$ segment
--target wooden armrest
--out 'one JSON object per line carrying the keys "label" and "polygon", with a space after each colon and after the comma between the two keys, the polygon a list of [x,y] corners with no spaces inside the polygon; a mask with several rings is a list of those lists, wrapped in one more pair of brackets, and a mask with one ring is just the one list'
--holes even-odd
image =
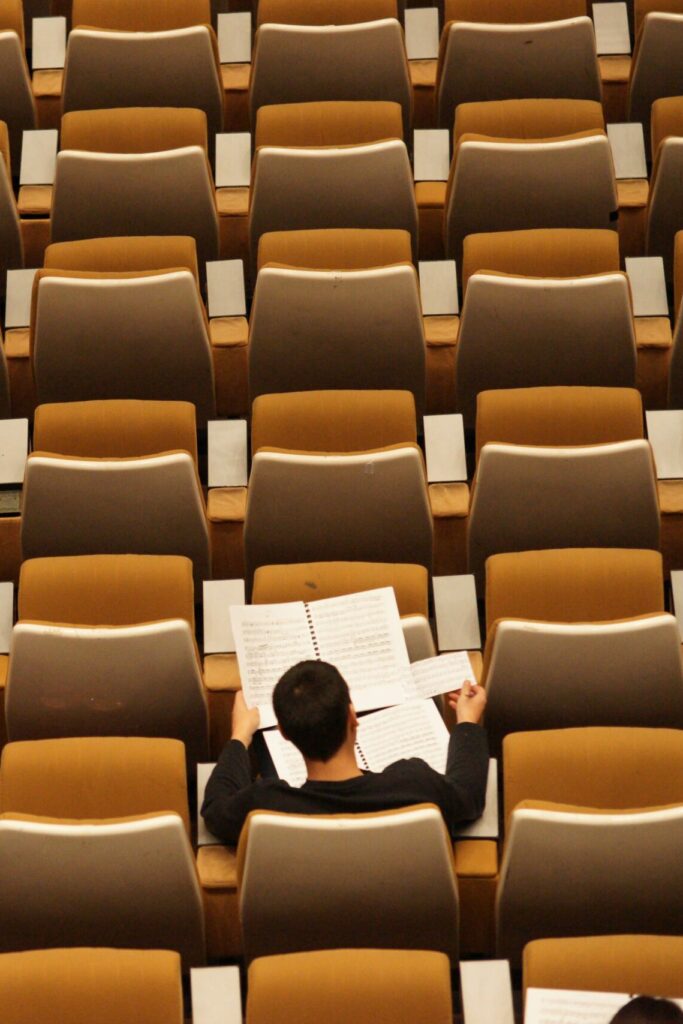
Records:
{"label": "wooden armrest", "polygon": [[217,317],[209,321],[209,335],[212,348],[239,348],[248,346],[249,330],[247,318],[239,315],[234,317]]}
{"label": "wooden armrest", "polygon": [[247,497],[247,487],[218,487],[209,490],[207,501],[207,516],[210,522],[243,522],[245,517]]}
{"label": "wooden armrest", "polygon": [[460,877],[470,877],[491,878],[496,876],[498,872],[498,853],[497,842],[490,840],[464,839],[466,840],[456,840],[454,844],[454,858],[456,874]]}
{"label": "wooden armrest", "polygon": [[241,682],[237,660],[235,653],[207,654],[203,662],[204,684],[206,690],[212,693],[237,693],[241,688]]}
{"label": "wooden armrest", "polygon": [[222,845],[202,846],[197,852],[197,868],[200,884],[203,889],[211,891],[237,891],[236,849]]}

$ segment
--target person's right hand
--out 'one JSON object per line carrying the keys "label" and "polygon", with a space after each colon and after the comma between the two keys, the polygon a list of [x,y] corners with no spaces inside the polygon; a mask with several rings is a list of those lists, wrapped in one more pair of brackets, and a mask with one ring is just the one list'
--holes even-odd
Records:
{"label": "person's right hand", "polygon": [[486,693],[482,687],[467,680],[465,681],[461,690],[447,693],[447,701],[456,714],[457,722],[479,723],[486,704]]}

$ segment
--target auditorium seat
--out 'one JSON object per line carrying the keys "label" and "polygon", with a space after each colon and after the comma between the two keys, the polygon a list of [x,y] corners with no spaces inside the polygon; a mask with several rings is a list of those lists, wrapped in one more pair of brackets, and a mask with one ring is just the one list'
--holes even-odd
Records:
{"label": "auditorium seat", "polygon": [[[589,728],[509,734],[504,743],[504,787],[506,838],[497,899],[498,953],[519,966],[525,944],[532,939],[628,933],[679,935],[683,918],[680,846],[683,830],[683,733],[676,729]],[[648,685],[644,680],[641,699],[647,701]]]}
{"label": "auditorium seat", "polygon": [[85,554],[182,554],[192,559],[196,586],[210,576],[210,550],[205,508],[197,471],[195,408],[187,403],[124,401],[113,400],[45,405],[37,408],[34,429],[34,450],[28,459],[24,483],[22,519],[22,545],[24,558]]}
{"label": "auditorium seat", "polygon": [[164,108],[135,108],[115,110],[78,111],[65,114],[62,120],[61,149],[57,161],[51,222],[53,242],[116,236],[173,234],[193,236],[196,242],[200,273],[206,261],[218,258],[218,224],[212,176],[207,157],[207,132],[205,115],[201,111]]}
{"label": "auditorium seat", "polygon": [[23,130],[36,128],[36,109],[25,53],[24,14],[22,0],[3,0],[0,4],[0,121],[4,121],[8,128],[12,159],[12,173],[17,175],[19,171]]}
{"label": "auditorium seat", "polygon": [[238,895],[245,956],[250,961],[256,957],[324,949],[359,948],[436,950],[447,954],[454,963],[457,957],[458,895],[452,848],[441,814],[432,805],[421,805],[401,810],[364,815],[307,816],[253,812],[241,832],[238,850]]}
{"label": "auditorium seat", "polygon": [[266,232],[260,237],[258,249],[258,270],[270,263],[305,269],[330,270],[358,270],[412,261],[410,232],[398,229],[348,229],[321,229]]}
{"label": "auditorium seat", "polygon": [[388,139],[403,139],[402,114],[400,104],[390,101],[341,100],[333,101],[272,104],[260,107],[257,112],[254,139],[255,150],[262,146],[301,147],[360,145]]}
{"label": "auditorium seat", "polygon": [[595,100],[581,99],[545,99],[529,98],[479,102],[463,102],[456,107],[453,129],[453,140],[455,145],[465,134],[474,134],[497,138],[521,140],[541,139],[574,134],[578,132],[605,129],[605,121],[601,104]]}
{"label": "auditorium seat", "polygon": [[670,368],[669,387],[669,407],[674,408],[683,408],[683,318],[681,314],[681,299],[683,295],[683,230],[676,232],[674,240],[674,331]]}
{"label": "auditorium seat", "polygon": [[680,96],[683,92],[683,5],[679,2],[673,5],[677,13],[667,12],[668,3],[646,4],[646,7],[636,4],[636,21],[639,25],[632,62],[629,89],[628,120],[643,123],[646,147],[649,147],[651,109],[654,102],[662,97]]}
{"label": "auditorium seat", "polygon": [[120,1024],[124,1020],[143,1020],[148,1024],[183,1024],[183,998],[179,955],[169,950],[122,950],[78,947],[71,949],[34,950],[0,955],[0,1015],[5,1024],[32,1024],[37,1020],[58,1020],[63,1024],[88,1024],[95,1019],[100,1024]]}
{"label": "auditorium seat", "polygon": [[71,946],[170,949],[180,952],[185,970],[203,963],[205,955],[202,901],[189,836],[189,818],[183,745],[176,740],[129,738],[58,739],[8,744],[3,750],[1,765],[0,869],[4,880],[0,900],[0,947],[3,952]]}
{"label": "auditorium seat", "polygon": [[54,270],[93,273],[129,273],[161,270],[168,267],[184,268],[190,271],[199,286],[199,277],[195,239],[189,236],[159,235],[97,238],[50,244],[45,251],[44,268]]}
{"label": "auditorium seat", "polygon": [[396,0],[259,0],[257,11],[257,25],[268,23],[295,25],[347,25],[398,17],[398,10]]}
{"label": "auditorium seat", "polygon": [[191,770],[208,756],[208,725],[200,662],[194,636],[194,593],[191,561],[178,556],[88,555],[70,557],[29,559],[22,564],[19,585],[19,617],[14,629],[6,696],[7,729],[11,741],[69,736],[169,736],[183,741]]}
{"label": "auditorium seat", "polygon": [[452,1017],[452,1004],[449,961],[445,955],[431,951],[360,949],[336,949],[257,958],[249,966],[247,1014],[250,1024],[289,1024],[294,1019],[300,1024],[315,1024],[323,1017],[328,1024],[344,1024],[350,1019],[359,1024],[376,1024],[387,1021],[397,1024],[443,1024]]}
{"label": "auditorium seat", "polygon": [[12,269],[19,269],[23,266],[24,256],[19,217],[12,184],[9,138],[6,124],[0,120],[0,299],[4,299],[6,284],[6,271]]}
{"label": "auditorium seat", "polygon": [[648,255],[663,257],[666,277],[670,283],[673,276],[674,252],[674,241],[677,231],[683,228],[683,204],[681,200],[679,184],[683,159],[683,97],[671,97],[658,100],[653,106],[653,165],[647,214],[647,231],[646,242]]}

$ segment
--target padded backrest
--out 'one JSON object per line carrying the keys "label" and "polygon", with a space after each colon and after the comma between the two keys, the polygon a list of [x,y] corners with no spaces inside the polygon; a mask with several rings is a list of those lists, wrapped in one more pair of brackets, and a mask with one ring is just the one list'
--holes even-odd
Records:
{"label": "padded backrest", "polygon": [[660,145],[652,175],[650,188],[646,242],[647,254],[661,256],[664,261],[665,274],[668,280],[673,279],[674,245],[675,234],[683,225],[683,200],[681,196],[680,181],[683,165],[683,137],[668,137]]}
{"label": "padded backrest", "polygon": [[463,134],[477,134],[501,138],[534,139],[568,135],[587,130],[605,130],[605,121],[601,104],[593,100],[561,99],[513,99],[495,101],[460,103],[455,111],[454,140],[456,144]]}
{"label": "padded backrest", "polygon": [[194,593],[191,561],[181,556],[91,555],[59,558],[38,558],[23,562],[20,571],[18,595],[18,620],[32,620],[73,625],[118,626],[175,618],[185,619],[194,630]]}
{"label": "padded backrest", "polygon": [[45,249],[44,268],[51,269],[107,273],[159,270],[171,267],[184,267],[191,271],[196,281],[199,281],[195,239],[189,236],[136,236],[121,238],[98,238],[51,244]]}
{"label": "padded backrest", "polygon": [[39,402],[63,402],[96,399],[143,399],[193,402],[200,427],[215,416],[214,376],[207,317],[192,271],[176,269],[133,275],[96,275],[75,271],[38,271],[34,283],[35,314],[31,326],[31,357]]}
{"label": "padded backrest", "polygon": [[401,104],[405,137],[408,137],[412,113],[412,95],[402,29],[395,17],[348,25],[301,26],[297,25],[262,24],[256,34],[250,84],[250,101],[251,121],[254,125],[257,111],[262,105],[323,100],[389,100]]}
{"label": "padded backrest", "polygon": [[350,1018],[359,1024],[410,1024],[417,1019],[427,1024],[443,1024],[452,1014],[449,961],[445,955],[430,951],[404,950],[345,950],[341,949],[259,958],[249,968],[248,1016],[251,1024],[287,1024],[294,1018],[302,1023],[323,1018],[330,1024],[340,1024]]}
{"label": "padded backrest", "polygon": [[391,138],[403,138],[402,114],[400,105],[394,102],[356,100],[277,104],[259,107],[256,116],[255,147],[268,146],[334,146],[364,144]]}
{"label": "padded backrest", "polygon": [[73,0],[72,13],[72,23],[74,27],[88,26],[115,31],[142,31],[149,32],[171,30],[197,25],[207,25],[211,23],[211,9],[209,0],[163,0],[152,5],[138,3],[133,0]]}
{"label": "padded backrest", "polygon": [[563,140],[538,142],[506,142],[463,138],[459,145],[452,168],[446,207],[446,247],[449,254],[460,254],[463,238],[472,233],[538,228],[610,228],[612,212],[618,207],[611,150],[605,134],[590,133]]}
{"label": "padded backrest", "polygon": [[148,1024],[183,1024],[183,999],[179,954],[166,950],[120,950],[89,948],[75,948],[6,953],[0,956],[0,1013],[5,1024],[25,1024],[33,1020],[59,1019],[70,1024],[88,1024],[95,1019],[101,1024],[120,1024],[121,1019],[133,1019],[138,1012]]}
{"label": "padded backrest", "polygon": [[325,229],[269,232],[261,236],[258,248],[258,269],[269,263],[276,263],[303,268],[323,270],[355,270],[412,261],[410,232],[398,229]]}
{"label": "padded backrest", "polygon": [[431,567],[432,547],[432,525],[421,453],[414,445],[371,453],[329,456],[260,452],[253,458],[245,526],[245,549],[249,578],[259,565],[326,560],[406,562]]}
{"label": "padded backrest", "polygon": [[485,445],[480,454],[477,479],[470,511],[468,541],[469,568],[482,587],[485,561],[488,556],[499,552],[570,547],[623,547],[659,549],[659,511],[651,448],[645,440],[632,441],[578,448],[548,448],[493,444]]}
{"label": "padded backrest", "polygon": [[265,0],[259,4],[257,13],[258,25],[266,23],[304,25],[356,24],[362,22],[399,17],[396,0],[321,0]]}
{"label": "padded backrest", "polygon": [[23,20],[20,4],[8,4],[5,0],[3,8],[11,7],[13,16],[3,19],[0,10],[0,121],[4,121],[8,127],[11,144],[12,168],[14,174],[19,174],[21,153],[22,131],[36,128],[36,109],[24,49]]}
{"label": "padded backrest", "polygon": [[462,311],[456,358],[456,409],[463,413],[466,425],[474,425],[477,395],[484,390],[557,386],[607,386],[635,387],[636,343],[628,280],[623,272],[578,278],[528,278],[479,272],[470,278]]}
{"label": "padded backrest", "polygon": [[103,153],[148,153],[197,145],[207,151],[208,145],[208,134],[206,114],[200,110],[187,108],[135,107],[135,108],[86,110],[72,111],[63,115],[61,125],[61,148],[65,150],[79,150]]}
{"label": "padded backrest", "polygon": [[451,845],[439,810],[427,805],[379,814],[326,817],[253,813],[242,831],[238,853],[238,896],[246,957],[331,948],[357,947],[440,950],[455,959],[457,952],[457,892]]}
{"label": "padded backrest", "polygon": [[540,387],[538,388],[504,389],[480,392],[477,399],[476,442],[477,457],[484,444],[491,442],[545,446],[588,445],[643,438],[643,410],[641,395],[635,388],[597,387]]}
{"label": "padded backrest", "polygon": [[676,96],[683,93],[682,57],[683,53],[683,9],[679,9],[678,13],[666,13],[661,11],[647,13],[643,21],[633,59],[629,89],[629,120],[641,122],[644,128],[646,148],[649,144],[650,113],[653,102],[662,96]]}
{"label": "padded backrest", "polygon": [[[9,145],[6,125],[0,120],[0,295],[4,296],[7,270],[22,268],[24,259],[22,239],[18,212],[11,181],[9,162]],[[2,33],[0,33],[0,56],[2,52]]]}
{"label": "padded backrest", "polygon": [[216,42],[212,28],[208,25],[195,25],[162,32],[117,32],[87,28],[74,28],[69,35],[64,72],[63,110],[88,110],[106,107],[121,108],[145,105],[157,107],[162,105],[192,107],[205,111],[211,133],[221,131],[223,124],[223,103]]}
{"label": "padded backrest", "polygon": [[504,618],[532,619],[553,622],[583,622],[611,620],[664,611],[664,587],[662,557],[658,551],[623,549],[572,548],[540,551],[504,553],[491,556],[486,563],[486,607],[488,632],[496,620]]}
{"label": "padded backrest", "polygon": [[395,563],[359,562],[326,562],[279,565],[263,565],[255,570],[251,603],[258,604],[280,603],[298,600],[308,601],[340,596],[390,586],[394,589],[400,616],[428,616],[428,573],[424,566]]}
{"label": "padded backrest", "polygon": [[252,173],[249,219],[250,246],[252,271],[256,264],[259,239],[265,232],[317,228],[359,228],[402,229],[410,232],[414,255],[417,251],[417,214],[411,168],[405,144],[397,139],[358,147],[322,149],[285,149],[262,147],[256,155]]}
{"label": "padded backrest", "polygon": [[133,154],[90,153],[68,150],[58,153],[52,214],[52,241],[115,236],[162,234],[182,234],[194,237],[200,266],[218,256],[218,224],[213,186],[205,151],[196,145],[161,152]]}
{"label": "padded backrest", "polygon": [[585,0],[513,0],[445,0],[445,16],[447,21],[488,22],[505,24],[543,22],[578,17],[587,13]]}
{"label": "padded backrest", "polygon": [[404,442],[417,442],[414,398],[409,391],[376,390],[297,392],[286,394],[263,394],[255,400],[252,410],[251,435],[252,453],[266,447],[314,452],[351,452],[379,448]]}
{"label": "padded backrest", "polygon": [[668,403],[670,408],[679,409],[683,408],[683,318],[680,314],[680,301],[674,329],[673,342],[669,370],[669,384]]}
{"label": "padded backrest", "polygon": [[616,231],[595,229],[549,228],[469,234],[463,241],[462,277],[464,292],[473,273],[484,270],[523,276],[550,277],[574,277],[620,271],[619,238]]}
{"label": "padded backrest", "polygon": [[660,97],[651,106],[651,154],[653,162],[660,144],[669,136],[683,136],[683,97],[679,96]]}
{"label": "padded backrest", "polygon": [[683,937],[651,935],[611,935],[539,940],[531,942],[525,947],[523,961],[523,988],[540,987],[612,992],[655,992],[664,997],[680,997],[683,992]]}
{"label": "padded backrest", "polygon": [[439,126],[451,128],[454,110],[460,103],[523,98],[566,98],[601,101],[601,88],[592,20],[584,15],[563,20],[518,25],[480,24],[457,21],[446,26],[441,41],[437,85],[437,107]]}
{"label": "padded backrest", "polygon": [[25,31],[23,5],[21,0],[3,0],[0,3],[0,31],[13,31],[18,37],[23,50],[25,47]]}
{"label": "padded backrest", "polygon": [[252,400],[259,395],[295,391],[335,389],[382,388],[412,391],[418,415],[424,410],[425,346],[417,273],[411,264],[361,271],[311,271],[281,268],[265,268],[258,274],[250,318],[249,387]]}

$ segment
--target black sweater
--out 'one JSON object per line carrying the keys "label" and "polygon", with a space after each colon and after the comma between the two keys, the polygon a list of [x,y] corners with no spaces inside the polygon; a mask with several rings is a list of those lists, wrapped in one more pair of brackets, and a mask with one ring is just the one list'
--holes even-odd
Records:
{"label": "black sweater", "polygon": [[201,813],[209,830],[224,843],[236,844],[246,817],[254,809],[305,814],[332,814],[381,811],[422,803],[433,803],[439,807],[452,836],[461,825],[480,817],[484,806],[488,767],[488,752],[486,734],[480,725],[461,723],[453,729],[449,743],[446,774],[442,775],[418,758],[399,760],[379,773],[370,772],[341,782],[306,781],[300,788],[278,779],[252,780],[249,755],[241,741],[231,740],[225,746],[207,784]]}

